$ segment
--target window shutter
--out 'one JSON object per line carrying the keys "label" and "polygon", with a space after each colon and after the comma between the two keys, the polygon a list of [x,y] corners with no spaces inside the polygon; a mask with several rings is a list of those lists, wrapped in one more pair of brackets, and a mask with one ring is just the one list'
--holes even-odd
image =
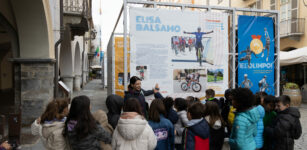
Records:
{"label": "window shutter", "polygon": [[270,0],[270,9],[272,10],[276,10],[276,0]]}
{"label": "window shutter", "polygon": [[298,18],[297,20],[298,16],[298,0],[292,0],[290,1],[291,3],[291,33],[297,33],[298,31]]}
{"label": "window shutter", "polygon": [[258,9],[262,9],[262,0],[257,0],[256,3],[256,8]]}

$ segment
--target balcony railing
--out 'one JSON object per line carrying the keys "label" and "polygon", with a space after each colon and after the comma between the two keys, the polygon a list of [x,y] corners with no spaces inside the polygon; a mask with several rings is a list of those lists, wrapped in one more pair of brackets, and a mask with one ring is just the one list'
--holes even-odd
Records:
{"label": "balcony railing", "polygon": [[283,21],[280,22],[280,37],[282,38],[294,36],[300,36],[304,34],[305,30],[305,18],[293,18],[291,19],[290,19]]}
{"label": "balcony railing", "polygon": [[63,8],[64,13],[69,14],[79,14],[79,15],[84,13],[86,9],[86,0],[63,0],[63,6],[64,10]]}

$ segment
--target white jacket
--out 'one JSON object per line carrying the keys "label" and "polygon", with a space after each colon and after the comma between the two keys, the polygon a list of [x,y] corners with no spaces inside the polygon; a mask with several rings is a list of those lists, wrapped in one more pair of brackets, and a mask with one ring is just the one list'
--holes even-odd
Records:
{"label": "white jacket", "polygon": [[36,121],[32,124],[31,128],[32,134],[35,135],[39,135],[43,143],[44,147],[48,150],[68,150],[70,149],[65,139],[62,134],[63,132],[64,126],[64,122],[61,122],[55,121],[49,124],[45,124],[41,125],[36,123]]}
{"label": "white jacket", "polygon": [[156,136],[155,135],[152,129],[149,125],[148,122],[139,115],[138,115],[131,119],[124,119],[120,118],[118,122],[118,124],[113,134],[112,143],[112,148],[115,150],[151,150],[155,149],[157,142]]}

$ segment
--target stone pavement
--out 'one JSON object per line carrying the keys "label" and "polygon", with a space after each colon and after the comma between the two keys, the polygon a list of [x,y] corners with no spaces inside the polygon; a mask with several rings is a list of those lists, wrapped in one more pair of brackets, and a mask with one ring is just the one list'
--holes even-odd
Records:
{"label": "stone pavement", "polygon": [[[90,111],[94,112],[99,109],[101,109],[105,111],[107,110],[105,103],[105,102],[107,95],[107,90],[102,88],[102,83],[100,79],[95,79],[97,80],[92,80],[88,83],[85,86],[81,91],[75,92],[73,93],[73,97],[81,95],[85,95],[89,97],[91,100],[91,104],[92,110]],[[44,150],[44,148],[41,141],[38,137],[31,136],[31,131],[30,127],[23,127],[22,130],[23,135],[26,135],[20,139],[23,141],[21,142],[26,143],[30,143],[32,144],[27,144],[21,145],[21,149],[24,150]]]}

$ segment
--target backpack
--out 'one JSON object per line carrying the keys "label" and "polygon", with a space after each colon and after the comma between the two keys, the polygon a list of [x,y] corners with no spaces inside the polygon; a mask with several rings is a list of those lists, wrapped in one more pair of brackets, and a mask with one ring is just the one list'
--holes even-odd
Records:
{"label": "backpack", "polygon": [[298,118],[295,118],[294,122],[292,124],[292,128],[290,132],[292,138],[295,139],[299,139],[302,133],[302,129],[300,121]]}

